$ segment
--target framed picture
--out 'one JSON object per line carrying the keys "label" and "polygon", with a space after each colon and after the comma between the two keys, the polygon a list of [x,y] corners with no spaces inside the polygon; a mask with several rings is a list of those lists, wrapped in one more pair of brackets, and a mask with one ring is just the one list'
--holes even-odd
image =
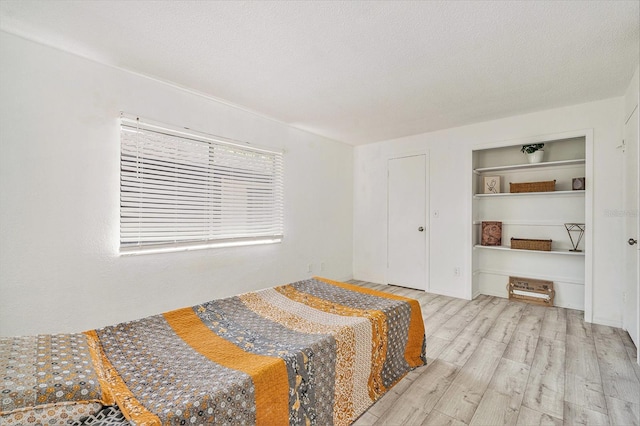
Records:
{"label": "framed picture", "polygon": [[496,221],[483,221],[482,226],[481,245],[486,246],[500,246],[502,243],[502,222]]}
{"label": "framed picture", "polygon": [[585,190],[585,177],[581,177],[579,178],[573,178],[572,181],[572,189],[575,190]]}
{"label": "framed picture", "polygon": [[501,193],[501,180],[500,176],[484,176],[483,179],[483,194],[494,194]]}

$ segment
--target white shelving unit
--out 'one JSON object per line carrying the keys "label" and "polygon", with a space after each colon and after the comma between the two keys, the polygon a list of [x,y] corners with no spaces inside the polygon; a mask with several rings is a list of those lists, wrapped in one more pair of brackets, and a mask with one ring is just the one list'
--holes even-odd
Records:
{"label": "white shelving unit", "polygon": [[[472,246],[473,296],[484,294],[507,297],[506,285],[510,275],[553,281],[556,291],[555,305],[583,310],[590,301],[584,286],[588,276],[586,265],[587,252],[584,240],[579,247],[583,252],[569,251],[572,247],[564,223],[587,223],[586,190],[572,191],[572,178],[587,177],[587,136],[563,138],[525,141],[474,150],[473,157]],[[502,246],[481,246],[481,225],[483,221],[502,221]],[[509,182],[532,182],[556,180],[556,192],[509,193]],[[512,238],[552,239],[552,251],[511,249],[509,243]],[[537,164],[522,164],[526,157],[520,151],[522,144],[544,142],[545,161]],[[482,194],[483,176],[500,177],[501,192],[497,194]]]}

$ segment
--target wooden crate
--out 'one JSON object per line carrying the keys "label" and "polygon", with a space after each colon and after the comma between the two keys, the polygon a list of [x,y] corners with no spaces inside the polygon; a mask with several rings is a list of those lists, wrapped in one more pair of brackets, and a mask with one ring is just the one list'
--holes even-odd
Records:
{"label": "wooden crate", "polygon": [[510,276],[507,286],[509,300],[510,299],[543,306],[554,306],[554,300],[555,294],[554,285],[552,281],[541,280],[521,277],[516,277]]}
{"label": "wooden crate", "polygon": [[530,250],[547,251],[551,251],[552,240],[525,239],[511,238],[511,249],[521,249]]}
{"label": "wooden crate", "polygon": [[550,192],[555,191],[555,180],[551,181],[532,182],[516,183],[510,183],[510,193],[516,193],[539,192]]}

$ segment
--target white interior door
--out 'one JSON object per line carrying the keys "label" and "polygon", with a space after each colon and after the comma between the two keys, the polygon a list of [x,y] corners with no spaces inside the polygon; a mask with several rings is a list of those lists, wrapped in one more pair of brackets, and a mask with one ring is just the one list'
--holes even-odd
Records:
{"label": "white interior door", "polygon": [[624,180],[625,232],[624,237],[626,241],[625,246],[625,276],[623,326],[628,332],[637,348],[639,344],[639,335],[640,321],[639,312],[640,298],[639,281],[640,273],[639,269],[640,255],[638,240],[639,219],[639,196],[638,192],[640,187],[638,170],[640,160],[638,146],[638,130],[639,122],[638,107],[624,125]]}
{"label": "white interior door", "polygon": [[388,163],[388,249],[387,282],[391,284],[423,290],[427,289],[426,277],[427,263],[427,244],[429,231],[426,220],[427,180],[428,173],[426,154],[390,159]]}

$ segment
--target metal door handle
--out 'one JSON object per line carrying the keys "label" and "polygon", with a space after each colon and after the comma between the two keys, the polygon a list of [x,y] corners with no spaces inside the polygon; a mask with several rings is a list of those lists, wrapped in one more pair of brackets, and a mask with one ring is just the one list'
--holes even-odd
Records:
{"label": "metal door handle", "polygon": [[423,232],[424,231],[424,227],[420,226],[418,229],[418,231]]}
{"label": "metal door handle", "polygon": [[637,240],[632,238],[631,237],[628,241],[628,244],[632,246],[636,244],[637,244]]}

